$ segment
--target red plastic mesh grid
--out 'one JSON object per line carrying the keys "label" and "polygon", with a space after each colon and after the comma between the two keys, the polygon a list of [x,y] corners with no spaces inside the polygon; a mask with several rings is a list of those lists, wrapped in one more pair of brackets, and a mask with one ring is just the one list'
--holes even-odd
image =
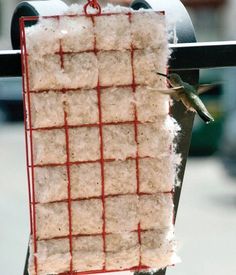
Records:
{"label": "red plastic mesh grid", "polygon": [[[98,197],[92,197],[89,199],[97,198],[102,200],[103,211],[102,216],[103,225],[101,234],[86,234],[86,236],[95,235],[102,235],[103,241],[103,252],[106,253],[106,235],[110,233],[106,233],[105,204],[105,199],[108,197],[114,197],[119,196],[122,194],[112,195],[105,195],[104,163],[115,161],[115,159],[104,159],[103,125],[119,125],[126,124],[133,125],[136,145],[138,145],[138,129],[137,125],[142,122],[138,121],[136,105],[134,104],[134,121],[110,122],[102,122],[101,97],[101,89],[112,87],[114,86],[101,86],[99,80],[96,87],[97,95],[97,105],[99,117],[99,122],[94,124],[68,125],[66,106],[64,106],[64,125],[60,127],[49,127],[33,128],[32,125],[31,102],[31,95],[37,91],[30,90],[29,79],[29,74],[28,57],[25,32],[25,26],[30,22],[34,22],[38,20],[38,17],[29,17],[25,18],[22,18],[20,23],[21,37],[22,60],[23,82],[23,93],[25,121],[25,134],[28,182],[30,218],[31,234],[33,242],[33,252],[36,253],[38,252],[37,226],[36,221],[36,207],[37,203],[35,196],[35,186],[34,179],[35,167],[61,166],[66,167],[68,186],[67,185],[68,199],[55,202],[66,202],[68,206],[69,236],[57,237],[58,238],[68,238],[71,258],[70,261],[70,269],[68,272],[60,274],[83,274],[102,273],[118,271],[133,270],[141,270],[148,269],[148,266],[142,266],[141,254],[140,252],[139,265],[128,269],[118,270],[108,270],[106,267],[106,262],[103,263],[103,268],[99,270],[91,270],[79,272],[75,272],[73,268],[73,242],[72,238],[78,236],[85,236],[83,235],[73,235],[72,230],[72,225],[71,202],[77,200],[82,200],[84,199],[71,199],[71,179],[70,168],[72,164],[95,163],[100,163],[101,171],[101,184],[102,188],[101,193],[102,195]],[[34,164],[33,135],[33,131],[47,131],[53,129],[64,129],[65,133],[66,149],[66,162],[62,163]],[[79,127],[96,127],[99,129],[100,145],[100,159],[89,161],[76,161],[74,162],[70,160],[69,131],[70,128],[76,128]],[[140,192],[139,165],[139,160],[146,157],[140,157],[137,149],[135,157],[127,158],[135,160],[136,168],[136,194],[139,196],[149,194]],[[133,60],[135,48],[131,45],[130,51],[132,70],[132,83],[129,85],[116,85],[116,87],[131,87],[134,94],[138,85],[135,82]],[[62,69],[64,66],[64,57],[66,54],[79,53],[77,52],[72,52],[68,53],[64,51],[61,42],[60,44],[60,51],[55,53],[55,54],[60,56],[60,64]],[[146,230],[141,229],[140,222],[135,232],[137,232],[139,244],[141,244],[141,232]],[[37,257],[34,255],[34,262],[35,274],[38,275],[38,268]],[[112,13],[106,14],[89,15],[94,25],[94,16],[108,16]],[[60,89],[55,90],[62,93],[73,90],[74,89],[69,88]],[[96,35],[94,41],[94,49],[91,51],[97,55],[98,51],[96,45]],[[53,16],[44,18],[55,18],[60,21],[61,16]],[[62,15],[65,16],[87,16],[85,15]],[[131,13],[126,13],[130,21]],[[40,91],[36,93],[48,91],[44,89],[45,90]],[[169,192],[164,192],[173,194],[173,191]]]}

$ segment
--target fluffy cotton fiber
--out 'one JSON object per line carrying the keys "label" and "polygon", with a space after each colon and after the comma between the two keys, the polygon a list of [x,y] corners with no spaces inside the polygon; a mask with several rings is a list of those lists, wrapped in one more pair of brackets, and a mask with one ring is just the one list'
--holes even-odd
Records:
{"label": "fluffy cotton fiber", "polygon": [[34,160],[34,164],[44,164],[57,163],[57,164],[66,162],[66,144],[65,131],[61,129],[57,130],[47,130],[33,131],[32,139],[33,141]]}
{"label": "fluffy cotton fiber", "polygon": [[62,167],[58,166],[59,167],[35,167],[34,172],[35,196],[36,202],[43,203],[56,201],[63,200],[67,199],[68,195],[68,187],[67,189],[68,183],[68,179],[67,171],[66,167]]}
{"label": "fluffy cotton fiber", "polygon": [[132,88],[121,88],[113,87],[115,88],[102,89],[101,94],[101,105],[102,117],[102,121],[107,122],[114,122],[129,121],[133,121],[135,117],[134,114],[134,94],[132,90]]}
{"label": "fluffy cotton fiber", "polygon": [[139,263],[139,245],[138,236],[137,234],[133,232],[133,233],[111,234],[107,236],[106,241],[106,249],[107,253],[106,260],[106,266],[111,270],[120,270],[128,268],[133,266],[137,266]]}
{"label": "fluffy cotton fiber", "polygon": [[[26,28],[26,46],[28,53],[28,95],[30,100],[26,101],[27,113],[31,116],[26,125],[32,128],[32,160],[33,168],[35,215],[35,229],[30,246],[29,273],[36,275],[56,274],[72,270],[80,272],[100,270],[117,270],[128,269],[145,265],[154,269],[163,268],[176,262],[173,235],[173,201],[171,192],[175,185],[177,160],[173,144],[178,128],[175,122],[169,115],[170,96],[160,94],[157,90],[166,88],[165,79],[156,74],[157,71],[165,73],[169,54],[164,15],[151,11],[139,12],[109,5],[101,16],[88,17],[79,15],[83,9],[75,4],[65,15],[58,18],[39,19],[39,24]],[[37,262],[38,274],[34,273]],[[114,13],[107,17],[106,12]]]}
{"label": "fluffy cotton fiber", "polygon": [[100,270],[103,268],[103,264],[105,260],[105,256],[103,250],[103,240],[101,236],[87,236],[83,237],[79,237],[73,238],[72,243],[73,241],[73,269],[78,271],[91,270]]}
{"label": "fluffy cotton fiber", "polygon": [[[35,255],[37,260],[37,267],[38,275],[53,274],[64,272],[69,269],[70,265],[70,260],[71,258],[69,246],[69,239],[52,239],[54,240],[40,241],[37,242],[37,247],[38,253]],[[34,255],[32,249],[30,252],[29,269],[29,273],[36,275],[34,263]],[[32,239],[31,241],[31,250],[32,248]]]}

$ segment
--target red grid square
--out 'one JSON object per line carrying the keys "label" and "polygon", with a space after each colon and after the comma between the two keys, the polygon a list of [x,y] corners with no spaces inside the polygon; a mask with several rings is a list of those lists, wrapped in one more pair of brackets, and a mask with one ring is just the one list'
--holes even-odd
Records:
{"label": "red grid square", "polygon": [[[106,230],[106,198],[110,199],[125,195],[132,196],[136,195],[137,197],[148,194],[140,192],[139,160],[149,158],[144,156],[140,157],[138,147],[138,126],[141,122],[138,119],[136,104],[133,104],[133,119],[129,121],[125,121],[121,119],[114,121],[103,120],[101,97],[106,90],[114,87],[104,80],[105,85],[100,85],[100,79],[95,87],[87,87],[96,90],[97,96],[97,105],[98,121],[94,123],[78,123],[74,125],[69,124],[68,111],[68,106],[64,102],[62,106],[64,114],[63,119],[63,125],[59,125],[48,127],[33,127],[32,117],[32,95],[50,91],[45,89],[35,91],[31,89],[29,81],[29,71],[28,56],[25,32],[25,26],[26,22],[38,20],[38,17],[30,17],[21,19],[21,37],[22,59],[23,79],[25,124],[27,159],[27,168],[30,208],[31,233],[33,241],[33,252],[37,253],[38,249],[37,220],[37,212],[36,210],[38,202],[35,195],[35,167],[66,167],[66,174],[68,183],[67,188],[67,198],[59,201],[63,203],[67,203],[68,213],[68,235],[42,240],[65,239],[69,239],[70,266],[68,272],[60,274],[79,274],[100,273],[127,270],[139,270],[149,268],[146,266],[142,265],[141,252],[141,233],[146,231],[142,229],[139,221],[136,227],[132,232],[137,233],[139,246],[139,257],[138,264],[130,268],[117,269],[111,270],[106,268],[106,258],[105,256],[102,268],[98,270],[86,270],[75,272],[73,265],[74,262],[73,255],[74,250],[73,243],[76,237],[83,236],[102,236],[103,242],[103,253],[106,254],[106,236],[111,235]],[[108,127],[115,125],[121,125],[133,126],[136,151],[135,155],[127,158],[127,160],[131,160],[135,162],[136,189],[135,193],[121,194],[120,192],[116,194],[106,194],[105,183],[105,163],[109,163],[116,160],[112,158],[104,158],[104,126]],[[71,183],[71,166],[84,164],[95,163],[100,164],[101,181],[101,194],[88,199],[100,199],[102,202],[102,225],[101,232],[88,234],[73,234],[73,220],[72,205],[77,201],[86,200],[82,197],[78,198],[74,198],[71,193],[72,188]],[[48,131],[50,130],[63,130],[65,134],[65,138],[66,160],[61,163],[56,162],[46,163],[35,163],[34,154],[34,144],[33,135],[34,131]],[[99,155],[93,159],[71,160],[70,145],[71,138],[70,133],[71,129],[76,129],[82,127],[98,129],[99,135]],[[72,57],[77,54],[86,52],[93,55],[100,57],[100,51],[97,47],[96,37],[94,37],[93,48],[86,51],[76,52],[70,51],[68,52],[64,51],[61,41],[59,41],[59,52],[55,52],[55,56],[59,56],[60,62],[60,66],[63,70],[67,61],[67,56]],[[131,84],[121,83],[117,82],[116,88],[131,90],[135,95],[137,85],[135,81],[134,62],[134,52],[136,50],[131,43],[130,49],[126,49],[125,55],[129,54],[131,58]],[[49,90],[62,94],[66,94],[73,91],[80,92],[80,87],[58,87]],[[118,14],[103,14],[99,15],[92,15],[88,17],[92,22],[95,27],[95,19],[101,16],[109,16]],[[70,17],[76,18],[81,16],[62,16],[44,17],[55,19],[59,21],[63,18]],[[37,275],[38,271],[38,260],[34,255],[34,264],[35,274]],[[122,15],[125,15],[131,23],[131,13],[127,13]],[[172,193],[172,191],[160,193]],[[81,152],[78,151],[78,157]]]}

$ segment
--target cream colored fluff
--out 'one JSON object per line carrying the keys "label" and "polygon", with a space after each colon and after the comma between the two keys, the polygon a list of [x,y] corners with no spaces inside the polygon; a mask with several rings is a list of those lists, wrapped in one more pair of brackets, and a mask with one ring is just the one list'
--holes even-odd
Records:
{"label": "cream colored fluff", "polygon": [[[178,158],[174,151],[173,141],[179,129],[174,120],[169,117],[169,96],[160,94],[157,90],[166,88],[165,79],[157,75],[156,71],[165,72],[169,54],[164,17],[151,11],[133,12],[130,16],[123,14],[132,11],[125,8],[109,6],[103,12],[123,13],[110,16],[95,17],[94,24],[89,17],[62,17],[58,20],[54,19],[40,19],[39,24],[26,29],[26,44],[28,52],[29,71],[30,102],[32,128],[60,127],[56,130],[33,130],[33,146],[34,164],[41,165],[55,164],[62,165],[69,161],[71,165],[36,167],[34,175],[36,206],[36,224],[38,275],[54,274],[69,271],[71,259],[73,268],[78,271],[101,270],[105,266],[109,270],[122,270],[143,264],[155,269],[162,268],[177,262],[172,224],[173,212],[172,195],[160,192],[169,192],[174,188]],[[34,246],[31,241],[29,267],[30,275],[34,274]],[[82,10],[79,5],[73,5],[66,14],[79,14]],[[69,208],[71,212],[72,248],[69,243]],[[67,149],[66,140],[65,118],[67,120],[69,145]],[[101,153],[101,133],[103,138],[102,142],[104,162],[100,163]],[[104,242],[102,237],[103,229],[110,233],[106,237]],[[62,58],[58,53],[61,47],[65,53]],[[72,202],[68,204],[68,186]],[[106,197],[103,205],[101,198],[103,191]],[[107,124],[99,128],[100,119]],[[99,234],[96,236],[81,236],[81,234]],[[115,122],[130,122],[116,126]],[[87,51],[94,50],[94,45],[98,49],[97,53]],[[137,232],[139,226],[146,231]],[[130,51],[131,45],[134,50],[133,57]],[[136,126],[132,123],[136,118],[138,122]],[[97,90],[97,84],[104,86]],[[137,196],[137,190],[144,194]],[[132,86],[134,80],[138,86]],[[78,163],[82,161],[93,163]],[[133,158],[140,157],[137,161]]]}

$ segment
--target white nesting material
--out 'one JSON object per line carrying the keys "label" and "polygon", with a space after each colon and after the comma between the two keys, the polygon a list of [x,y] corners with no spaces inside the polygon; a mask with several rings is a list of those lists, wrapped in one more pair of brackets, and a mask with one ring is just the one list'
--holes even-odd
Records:
{"label": "white nesting material", "polygon": [[64,125],[64,107],[63,103],[64,97],[63,93],[50,91],[49,92],[37,93],[31,93],[30,97],[31,109],[31,117],[32,127],[34,128],[47,127],[60,126]]}
{"label": "white nesting material", "polygon": [[115,13],[115,14],[122,13],[126,13],[126,14],[133,11],[133,10],[128,7],[123,6],[119,5],[115,5],[111,4],[108,3],[105,7],[102,8],[102,13],[106,14]]}
{"label": "white nesting material", "polygon": [[90,17],[82,16],[78,17],[80,16],[72,17],[65,16],[60,18],[59,29],[59,34],[61,41],[61,45],[64,53],[65,52],[76,52],[92,50],[94,49],[94,36],[93,23]]}
{"label": "white nesting material", "polygon": [[102,86],[128,85],[132,84],[132,77],[131,56],[130,51],[123,51],[125,52],[117,51],[109,51],[105,52],[99,52],[98,55],[99,78],[99,79],[101,87]]}
{"label": "white nesting material", "polygon": [[133,121],[134,119],[134,94],[132,88],[122,88],[112,87],[114,88],[102,89],[101,94],[101,105],[102,121],[105,122],[110,122]]}
{"label": "white nesting material", "polygon": [[136,230],[138,227],[139,218],[138,215],[138,196],[136,195],[123,195],[125,196],[110,197],[106,198],[105,202],[105,206],[106,230],[107,232],[116,233],[117,233]]}
{"label": "white nesting material", "polygon": [[48,239],[56,237],[65,236],[69,235],[69,227],[68,208],[68,204],[64,202],[60,202],[58,203],[37,204],[36,207],[36,234],[38,239]]}
{"label": "white nesting material", "polygon": [[[148,49],[144,49],[142,50],[135,50],[134,53],[134,60],[133,58],[134,70],[135,80],[136,84],[144,85],[152,87],[156,87],[160,88],[160,76],[155,72],[165,72],[167,67],[167,56],[164,55],[164,58],[162,53],[162,49],[157,50],[157,49],[152,50]],[[162,76],[163,80],[161,81],[165,81],[165,80]]]}
{"label": "white nesting material", "polygon": [[166,39],[167,35],[167,33],[165,27],[165,19],[163,15],[158,13],[152,12],[145,12],[141,15],[141,17],[139,13],[133,13],[131,16],[131,23],[132,41],[133,47],[138,49],[153,48],[160,48],[167,47]]}
{"label": "white nesting material", "polygon": [[151,267],[155,267],[155,269],[161,269],[169,265],[171,265],[175,264],[179,262],[179,258],[176,256],[175,249],[175,244],[173,240],[173,235],[169,229],[165,230],[155,230],[143,232],[141,234],[141,253],[142,265],[151,266]]}
{"label": "white nesting material", "polygon": [[173,141],[173,138],[167,125],[165,125],[165,120],[160,120],[155,123],[143,124],[138,125],[138,146],[139,156],[144,157],[148,157],[146,156],[153,157],[153,158],[162,156],[169,155],[170,151],[170,147]]}
{"label": "white nesting material", "polygon": [[103,250],[103,241],[102,236],[83,236],[85,237],[81,237],[73,238],[73,270],[80,271],[94,270],[98,270],[103,268],[103,264],[105,260],[105,256]]}
{"label": "white nesting material", "polygon": [[64,88],[68,89],[85,88],[93,88],[97,86],[98,78],[98,72],[97,59],[95,53],[88,53],[83,53],[64,54],[62,59],[59,54],[55,55],[49,55],[43,58],[41,57],[29,57],[29,81],[31,90],[36,90],[60,89]]}
{"label": "white nesting material", "polygon": [[[32,121],[33,127],[63,126],[65,110],[68,127],[68,133],[63,129],[33,131],[33,142],[34,164],[61,164],[70,161],[70,167],[36,167],[35,172],[35,196],[38,203],[36,207],[36,236],[39,240],[58,237],[69,236],[69,207],[71,207],[72,234],[77,236],[72,236],[72,258],[73,270],[81,271],[102,270],[105,264],[106,270],[119,270],[131,268],[139,265],[140,259],[142,265],[159,268],[175,263],[174,254],[175,249],[171,234],[172,229],[173,207],[172,193],[164,193],[173,190],[177,163],[173,143],[178,128],[169,115],[169,96],[163,95],[157,89],[166,89],[166,79],[155,73],[166,71],[169,52],[164,16],[151,11],[132,12],[133,10],[110,6],[103,10],[112,14],[91,17],[81,16],[66,16],[50,21],[44,19],[42,25],[30,27],[26,32],[29,54],[28,58],[29,64],[29,83],[30,89],[41,93],[31,93],[31,103]],[[38,257],[42,259],[41,275],[51,273],[68,272],[70,268],[69,238],[46,241],[39,241]],[[66,13],[77,15],[84,11],[81,7],[75,6]],[[66,202],[55,202],[68,199],[68,177],[70,180],[71,206]],[[139,121],[136,134],[134,122],[135,117]],[[30,270],[32,275],[33,258],[31,251]],[[142,230],[140,243],[138,229],[139,223]],[[105,161],[100,163],[102,149]],[[106,234],[104,243],[102,233],[105,228]],[[118,12],[130,12],[129,14],[114,14]],[[99,124],[100,120],[104,123],[101,130]],[[137,154],[142,158],[134,160]],[[102,186],[102,174],[104,178],[104,186]],[[69,142],[66,147],[66,136]],[[103,203],[101,196],[106,199]],[[133,80],[137,85],[133,87]]]}
{"label": "white nesting material", "polygon": [[72,91],[66,92],[65,96],[67,109],[67,123],[70,125],[91,124],[98,123],[99,118],[98,117],[98,111],[97,94],[96,90],[80,90],[76,91]]}
{"label": "white nesting material", "polygon": [[84,12],[84,7],[83,5],[73,4],[69,6],[68,6],[67,10],[63,13],[66,15],[75,16],[81,14],[85,13]]}
{"label": "white nesting material", "polygon": [[160,158],[150,158],[140,159],[139,162],[139,170],[140,188],[140,192],[147,193],[169,192],[174,188],[175,180],[175,168],[173,162],[173,158],[170,154],[169,156],[164,156]]}
{"label": "white nesting material", "polygon": [[137,189],[136,174],[136,164],[135,160],[128,160],[126,161],[120,161],[106,162],[104,165],[105,187],[105,195],[124,194],[135,193]]}
{"label": "white nesting material", "polygon": [[150,229],[157,229],[168,228],[170,225],[172,221],[173,211],[173,202],[172,195],[170,194],[159,194],[155,195],[144,195],[139,198],[139,207],[140,223],[141,227],[143,230]]}
{"label": "white nesting material", "polygon": [[130,24],[128,15],[122,14],[117,14],[119,15],[101,16],[95,17],[95,26],[96,44],[96,48],[100,50],[121,50],[130,49],[131,47],[131,39]]}
{"label": "white nesting material", "polygon": [[34,164],[39,164],[60,163],[64,163],[66,160],[66,144],[65,131],[61,129],[57,129],[59,130],[45,130],[33,131],[32,138],[33,136],[33,148]]}
{"label": "white nesting material", "polygon": [[[159,118],[167,115],[169,111],[169,108],[170,100],[168,95],[163,95],[158,92],[158,90],[151,90],[144,86],[141,86],[136,88],[135,97],[137,109],[137,115],[138,121],[143,122],[154,122]],[[165,87],[162,88],[165,89]]]}
{"label": "white nesting material", "polygon": [[69,129],[69,137],[70,157],[70,161],[79,161],[98,160],[100,157],[100,142],[99,131],[98,127],[81,127],[77,128],[73,128]]}
{"label": "white nesting material", "polygon": [[42,19],[41,17],[38,24],[32,26],[27,28],[25,28],[26,40],[27,51],[29,55],[35,56],[36,52],[38,56],[41,56],[49,54],[53,54],[60,51],[59,50],[60,46],[58,32],[58,27],[59,23],[58,19],[54,18]]}
{"label": "white nesting material", "polygon": [[102,216],[103,210],[102,201],[99,199],[87,199],[89,200],[73,201],[72,204],[72,230],[73,234],[95,234],[102,233],[103,223]]}
{"label": "white nesting material", "polygon": [[139,262],[139,248],[138,233],[136,232],[131,232],[133,233],[111,234],[106,237],[106,265],[107,269],[114,270],[124,269],[129,268],[134,266],[138,266]]}
{"label": "white nesting material", "polygon": [[63,87],[68,89],[85,88],[93,88],[97,86],[98,78],[98,68],[97,59],[95,53],[89,53],[83,52],[85,53],[69,54],[65,54],[63,58],[63,72],[64,74],[62,80]]}
{"label": "white nesting material", "polygon": [[[67,239],[55,239],[43,241],[38,241],[37,244],[37,251],[36,255],[37,263],[37,275],[54,274],[65,272],[69,270],[70,268],[70,262],[71,256],[69,252],[69,239],[65,238]],[[31,242],[31,256],[29,260],[29,273],[31,274],[35,274],[34,263],[34,258],[33,254],[32,247],[33,244]]]}
{"label": "white nesting material", "polygon": [[76,165],[71,166],[70,170],[71,188],[71,196],[73,199],[80,198],[97,197],[101,196],[101,167],[100,163],[88,163],[84,164]]}
{"label": "white nesting material", "polygon": [[66,167],[62,167],[60,166],[58,167],[36,167],[34,171],[34,175],[35,195],[35,200],[38,202],[43,203],[56,201],[63,200],[68,198],[68,192],[67,187],[68,183],[68,179]]}
{"label": "white nesting material", "polygon": [[123,160],[129,157],[135,157],[137,148],[135,140],[135,134],[134,127],[131,123],[131,125],[114,125],[104,126],[103,129],[103,134],[104,154],[104,158],[107,159],[112,159]]}
{"label": "white nesting material", "polygon": [[48,55],[44,57],[38,56],[37,57],[34,53],[34,56],[28,56],[29,80],[29,89],[35,91],[41,90],[60,89],[63,87],[63,80],[64,76],[61,64],[60,56],[58,55]]}

